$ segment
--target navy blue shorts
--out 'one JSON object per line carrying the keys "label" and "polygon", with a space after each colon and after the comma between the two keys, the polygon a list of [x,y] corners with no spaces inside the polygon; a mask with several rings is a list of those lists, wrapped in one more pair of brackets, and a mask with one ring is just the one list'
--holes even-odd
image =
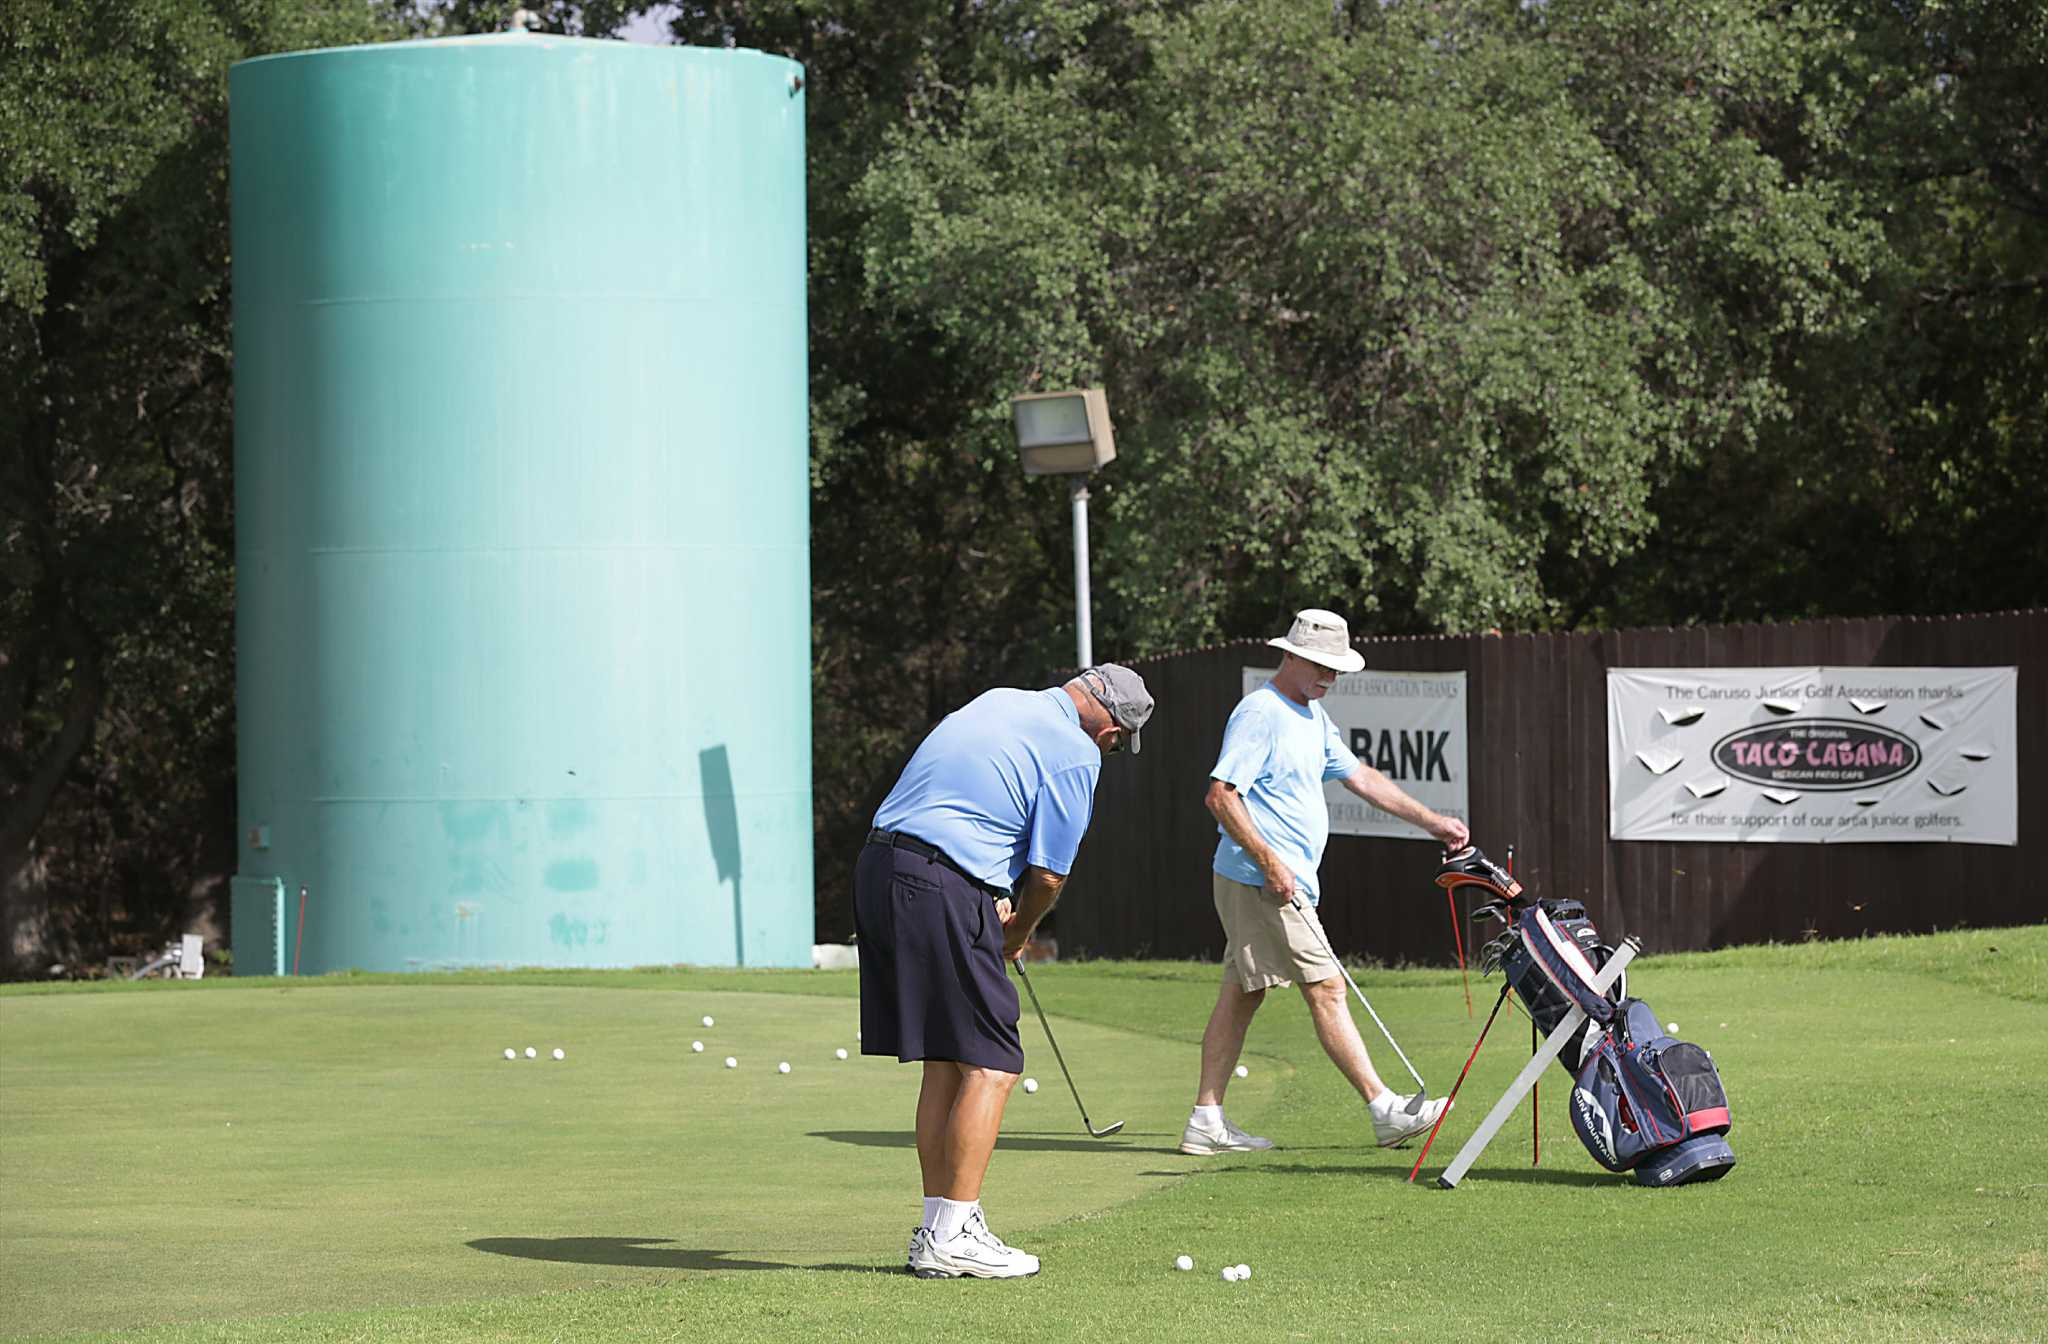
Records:
{"label": "navy blue shorts", "polygon": [[1014,1073],[1022,1072],[1023,1054],[1018,1030],[1019,998],[1002,964],[1002,928],[993,897],[945,864],[902,849],[870,843],[861,850],[855,873],[855,915],[860,977],[861,1049],[864,1055],[894,1055],[902,1062],[929,1060],[954,1061]]}

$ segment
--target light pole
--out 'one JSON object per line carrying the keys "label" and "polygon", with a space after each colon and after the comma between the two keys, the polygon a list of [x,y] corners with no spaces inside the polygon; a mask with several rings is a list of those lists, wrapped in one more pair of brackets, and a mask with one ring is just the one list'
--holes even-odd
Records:
{"label": "light pole", "polygon": [[1014,430],[1025,474],[1069,476],[1073,523],[1077,654],[1077,667],[1086,668],[1093,664],[1089,577],[1088,476],[1116,456],[1104,390],[1092,389],[1022,395],[1013,399]]}

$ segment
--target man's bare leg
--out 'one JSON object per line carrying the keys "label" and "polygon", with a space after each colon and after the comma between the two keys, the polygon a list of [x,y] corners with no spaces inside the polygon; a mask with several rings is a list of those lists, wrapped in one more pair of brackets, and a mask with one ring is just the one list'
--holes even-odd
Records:
{"label": "man's bare leg", "polygon": [[1300,988],[1307,1003],[1318,1038],[1329,1057],[1366,1102],[1370,1103],[1387,1089],[1374,1068],[1349,1010],[1345,984],[1340,975],[1310,983],[1301,983]]}
{"label": "man's bare leg", "polygon": [[966,1203],[976,1201],[999,1133],[1006,1102],[1020,1075],[952,1061],[926,1061],[917,1114],[917,1135],[924,1194]]}
{"label": "man's bare leg", "polygon": [[1266,990],[1246,991],[1227,972],[1222,979],[1217,1000],[1203,1036],[1197,1105],[1221,1105],[1234,1068],[1239,1060],[1250,1022],[1263,1000]]}

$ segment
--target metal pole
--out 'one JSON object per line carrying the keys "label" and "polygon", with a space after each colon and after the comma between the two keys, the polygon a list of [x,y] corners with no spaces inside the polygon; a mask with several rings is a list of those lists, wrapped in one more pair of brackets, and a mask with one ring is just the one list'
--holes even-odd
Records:
{"label": "metal pole", "polygon": [[1089,583],[1088,490],[1086,476],[1075,475],[1072,479],[1071,491],[1073,523],[1077,637],[1077,666],[1084,669],[1093,665]]}

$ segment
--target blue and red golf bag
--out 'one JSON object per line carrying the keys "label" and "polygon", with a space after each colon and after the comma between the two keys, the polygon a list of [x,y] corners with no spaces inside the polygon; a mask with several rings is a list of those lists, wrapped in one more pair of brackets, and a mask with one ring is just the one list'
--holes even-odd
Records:
{"label": "blue and red golf bag", "polygon": [[1576,1133],[1597,1162],[1614,1171],[1633,1171],[1641,1185],[1664,1186],[1719,1179],[1736,1163],[1725,1137],[1731,1123],[1727,1097],[1711,1056],[1700,1046],[1665,1035],[1655,1014],[1642,1000],[1628,997],[1625,973],[1604,994],[1593,989],[1594,978],[1613,954],[1578,901],[1532,899],[1510,875],[1472,848],[1448,859],[1437,881],[1446,887],[1480,886],[1486,898],[1478,916],[1500,918],[1508,927],[1484,948],[1480,964],[1487,972],[1498,966],[1541,1033],[1547,1037],[1574,1006],[1586,1011],[1587,1027],[1557,1058],[1574,1079],[1570,1116]]}

